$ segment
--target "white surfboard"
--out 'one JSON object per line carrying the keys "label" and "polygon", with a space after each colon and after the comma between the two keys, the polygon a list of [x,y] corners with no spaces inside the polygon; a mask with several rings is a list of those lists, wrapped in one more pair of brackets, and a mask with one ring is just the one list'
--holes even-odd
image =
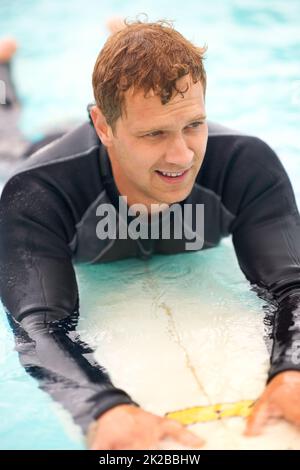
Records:
{"label": "white surfboard", "polygon": [[269,355],[264,338],[262,301],[251,291],[239,268],[230,242],[226,241],[220,247],[200,252],[169,256],[158,256],[149,262],[129,260],[108,264],[77,268],[77,275],[80,287],[81,313],[78,328],[82,338],[96,348],[96,357],[100,364],[106,367],[115,385],[124,389],[146,410],[178,420],[205,439],[205,449],[300,449],[300,430],[284,421],[273,422],[266,427],[262,436],[250,438],[244,437],[245,418],[249,413],[252,405],[264,389],[269,365]]}

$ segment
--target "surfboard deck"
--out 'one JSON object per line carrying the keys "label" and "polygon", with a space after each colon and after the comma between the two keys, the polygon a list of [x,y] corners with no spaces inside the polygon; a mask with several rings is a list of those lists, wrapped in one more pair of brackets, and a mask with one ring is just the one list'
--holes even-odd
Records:
{"label": "surfboard deck", "polygon": [[[81,314],[78,328],[82,339],[94,347],[96,359],[108,370],[114,384],[125,390],[145,409],[162,416],[166,415],[186,425],[206,441],[204,449],[300,449],[300,431],[284,421],[277,421],[267,425],[262,436],[248,438],[243,436],[245,420],[254,402],[264,389],[269,365],[269,355],[264,338],[262,301],[251,291],[238,266],[230,242],[225,242],[218,248],[195,253],[154,257],[152,261],[128,260],[104,265],[76,267],[77,276],[80,288]],[[169,442],[165,448],[181,448]]]}

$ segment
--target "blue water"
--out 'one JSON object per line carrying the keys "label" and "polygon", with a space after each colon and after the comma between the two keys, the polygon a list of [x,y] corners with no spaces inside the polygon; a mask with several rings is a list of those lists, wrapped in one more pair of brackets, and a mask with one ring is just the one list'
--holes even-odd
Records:
{"label": "blue water", "polygon": [[[114,15],[134,17],[137,13],[146,12],[151,20],[163,18],[174,20],[176,28],[195,43],[208,45],[206,67],[208,76],[207,109],[209,118],[243,131],[257,135],[267,141],[279,155],[291,178],[298,202],[300,202],[299,126],[300,110],[300,0],[250,0],[216,0],[204,1],[188,0],[170,11],[170,2],[166,0],[136,1],[75,0],[71,2],[59,0],[0,0],[0,35],[15,35],[21,45],[15,61],[15,77],[24,106],[22,128],[28,137],[35,139],[49,127],[55,127],[66,121],[78,122],[86,118],[85,105],[92,99],[91,74],[96,55],[106,39],[105,20]],[[13,340],[4,315],[0,315],[0,362],[1,366],[0,393],[1,420],[0,427],[0,449],[66,449],[83,448],[83,440],[72,430],[69,434],[56,413],[51,400],[22,369],[13,348]],[[217,279],[228,279],[226,263],[232,263],[232,248],[226,245],[214,250],[216,256],[221,261]],[[231,287],[233,294],[240,294],[232,285],[241,285],[247,302],[246,283],[235,265],[225,288]],[[185,270],[185,262],[183,257],[180,269]],[[106,267],[108,273],[115,268]]]}

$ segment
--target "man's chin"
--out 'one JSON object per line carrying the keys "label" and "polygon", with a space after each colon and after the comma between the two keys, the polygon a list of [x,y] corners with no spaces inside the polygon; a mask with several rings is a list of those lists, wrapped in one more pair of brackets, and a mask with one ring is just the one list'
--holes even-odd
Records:
{"label": "man's chin", "polygon": [[161,198],[161,200],[160,204],[165,204],[170,205],[182,202],[183,201],[190,195],[191,191],[181,192],[177,194],[172,195],[172,197],[169,197]]}

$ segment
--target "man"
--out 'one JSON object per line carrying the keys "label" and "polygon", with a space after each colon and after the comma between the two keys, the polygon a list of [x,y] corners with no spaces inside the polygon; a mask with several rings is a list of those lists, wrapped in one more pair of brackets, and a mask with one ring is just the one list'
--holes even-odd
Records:
{"label": "man", "polygon": [[[166,23],[138,23],[130,25],[109,38],[99,55],[94,68],[93,83],[96,105],[90,109],[91,121],[34,155],[5,186],[1,199],[0,278],[1,296],[16,334],[17,348],[24,366],[54,398],[64,404],[86,433],[89,429],[89,447],[95,449],[136,449],[157,448],[162,439],[170,437],[188,446],[200,446],[202,442],[178,423],[154,415],[140,408],[126,392],[114,387],[104,369],[93,361],[91,349],[79,341],[75,329],[78,312],[78,295],[72,261],[96,263],[134,256],[148,258],[155,253],[170,254],[186,251],[186,238],[175,238],[175,222],[171,223],[170,239],[165,240],[160,231],[157,239],[96,236],[99,219],[103,220],[102,206],[109,204],[118,210],[119,196],[125,197],[129,208],[141,203],[149,216],[156,212],[158,204],[182,206],[204,204],[203,248],[215,247],[222,237],[231,234],[241,269],[250,281],[267,290],[277,307],[273,332],[274,340],[268,383],[248,422],[246,431],[250,435],[260,432],[265,421],[274,416],[281,416],[295,424],[300,424],[300,375],[297,355],[300,336],[300,219],[289,180],[275,153],[262,141],[206,122],[204,101],[206,82],[203,60],[204,49],[197,48]],[[124,221],[118,214],[118,231]],[[127,216],[126,225],[135,217]],[[164,211],[159,213],[161,225]]]}
{"label": "man", "polygon": [[[23,134],[20,128],[20,120],[22,108],[12,76],[12,60],[18,48],[16,40],[10,37],[0,39],[0,173],[1,179],[7,178],[7,174],[11,173],[14,169],[17,163],[29,156],[40,148],[60,137],[74,126],[70,123],[66,123],[58,129],[51,129],[40,139],[35,142],[30,142]],[[118,28],[117,18],[115,21],[111,20],[111,28]]]}
{"label": "man", "polygon": [[[12,61],[18,49],[18,45],[14,37],[5,37],[0,39],[0,175],[1,179],[7,178],[8,174],[13,171],[17,163],[26,158],[42,147],[55,140],[75,127],[74,122],[65,123],[56,128],[48,129],[42,138],[34,142],[30,142],[23,134],[20,128],[20,120],[22,108],[12,75]],[[123,19],[119,17],[112,17],[106,22],[106,27],[110,34],[113,34],[124,28],[125,24]]]}

